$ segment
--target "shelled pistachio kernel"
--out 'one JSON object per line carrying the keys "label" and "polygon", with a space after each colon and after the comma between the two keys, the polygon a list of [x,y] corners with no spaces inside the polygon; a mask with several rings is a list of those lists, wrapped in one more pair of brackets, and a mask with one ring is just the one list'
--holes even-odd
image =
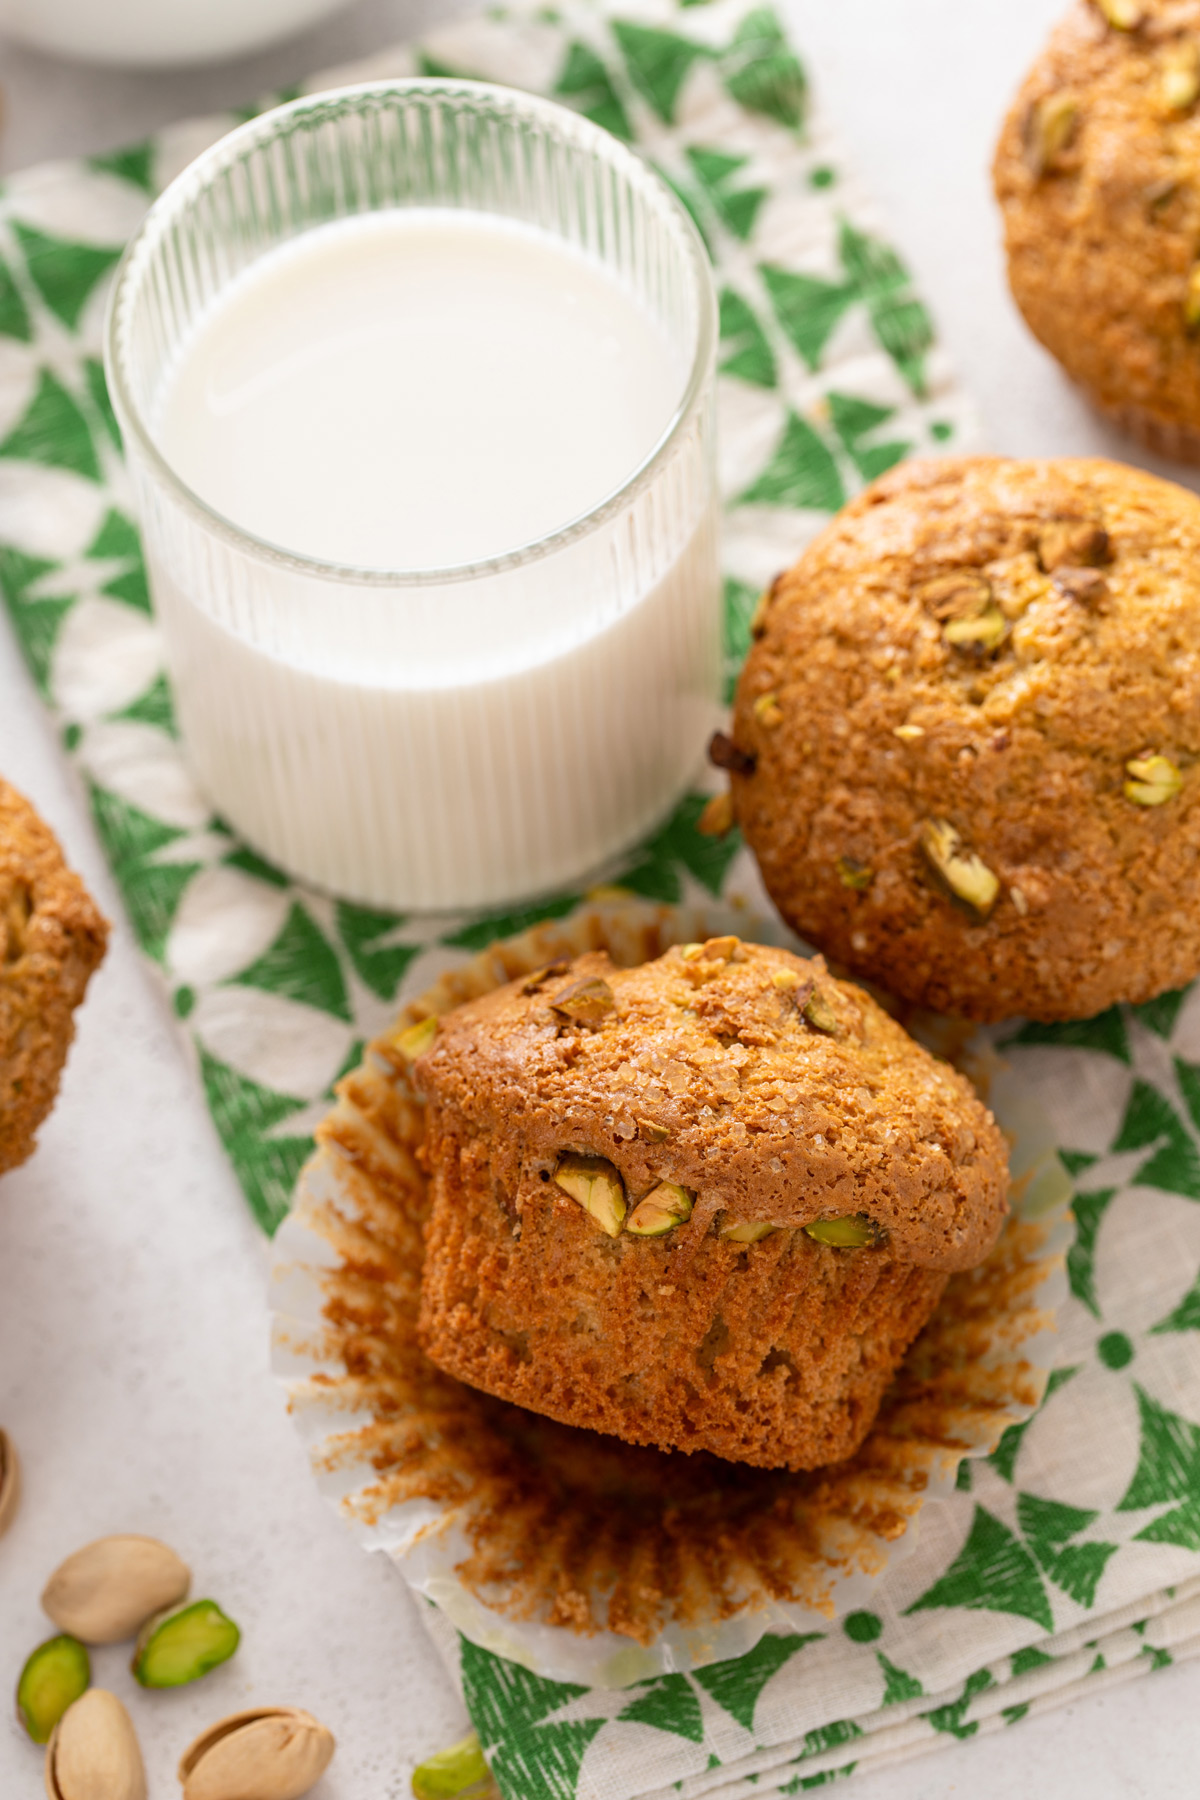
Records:
{"label": "shelled pistachio kernel", "polygon": [[203,1599],[170,1610],[149,1620],[140,1633],[131,1666],[135,1679],[144,1687],[159,1689],[181,1686],[200,1678],[230,1658],[239,1646],[240,1630],[212,1600]]}
{"label": "shelled pistachio kernel", "polygon": [[671,1135],[670,1128],[656,1121],[639,1117],[635,1120],[641,1137],[650,1142],[664,1142],[669,1140]]}
{"label": "shelled pistachio kernel", "polygon": [[1027,164],[1032,174],[1039,179],[1050,171],[1074,138],[1079,120],[1079,106],[1074,96],[1066,92],[1048,94],[1034,104],[1027,118],[1025,130],[1025,151]]}
{"label": "shelled pistachio kernel", "polygon": [[190,1569],[169,1546],[153,1538],[135,1535],[115,1535],[93,1541],[68,1557],[50,1576],[40,1599],[44,1610],[59,1628],[92,1645],[113,1644],[135,1636],[146,1619],[182,1602],[191,1584]]}
{"label": "shelled pistachio kernel", "polygon": [[694,1199],[685,1187],[663,1180],[635,1206],[625,1223],[625,1230],[641,1237],[655,1237],[664,1235],[689,1219],[693,1210]]}
{"label": "shelled pistachio kernel", "polygon": [[1099,9],[1109,24],[1116,29],[1123,31],[1131,31],[1137,29],[1143,21],[1145,14],[1141,0],[1096,0]]}
{"label": "shelled pistachio kernel", "polygon": [[982,919],[989,917],[1000,891],[1000,881],[978,855],[965,849],[958,831],[946,820],[928,820],[921,827],[920,844],[930,867],[950,891]]}
{"label": "shelled pistachio kernel", "polygon": [[612,1238],[620,1235],[627,1210],[623,1184],[619,1173],[611,1162],[597,1156],[567,1154],[560,1158],[554,1177],[555,1183],[584,1209],[597,1225]]}
{"label": "shelled pistachio kernel", "polygon": [[1161,93],[1163,102],[1169,110],[1181,112],[1188,110],[1200,96],[1200,40],[1186,36],[1173,42],[1164,50],[1161,67]]}
{"label": "shelled pistachio kernel", "polygon": [[753,713],[758,722],[766,728],[771,729],[782,723],[784,715],[778,701],[778,697],[773,691],[758,696],[753,703]]}
{"label": "shelled pistachio kernel", "polygon": [[196,1738],[185,1751],[177,1769],[185,1800],[230,1800],[250,1795],[267,1800],[299,1800],[319,1779],[333,1757],[336,1746],[333,1734],[306,1710],[277,1706],[248,1709],[225,1717]]}
{"label": "shelled pistachio kernel", "polygon": [[585,976],[553,996],[549,1003],[552,1010],[574,1023],[598,1027],[616,1010],[616,999],[610,986],[601,976]]}
{"label": "shelled pistachio kernel", "polygon": [[806,1023],[822,1035],[835,1036],[839,1028],[838,1019],[823,996],[815,989],[807,998],[801,1010]]}
{"label": "shelled pistachio kernel", "polygon": [[853,891],[865,891],[874,881],[874,871],[851,856],[841,855],[837,860],[837,871],[840,884],[844,887]]}
{"label": "shelled pistachio kernel", "polygon": [[412,1790],[415,1800],[501,1800],[500,1793],[485,1761],[477,1734],[473,1732],[456,1744],[428,1758],[412,1772]]}
{"label": "shelled pistachio kernel", "polygon": [[731,790],[727,790],[711,797],[705,805],[697,821],[697,830],[703,835],[713,837],[724,837],[732,830],[736,822]]}
{"label": "shelled pistachio kernel", "polygon": [[121,1701],[107,1690],[92,1688],[73,1703],[56,1726],[48,1744],[45,1765],[45,1787],[50,1800],[146,1800],[146,1778],[140,1748],[131,1719]]}
{"label": "shelled pistachio kernel", "polygon": [[405,1060],[411,1062],[416,1060],[430,1048],[435,1038],[438,1026],[438,1017],[433,1015],[410,1026],[394,1040],[396,1049]]}
{"label": "shelled pistachio kernel", "polygon": [[876,1245],[880,1240],[880,1233],[873,1223],[863,1215],[852,1215],[820,1219],[803,1227],[806,1234],[820,1244],[838,1248],[858,1248]]}
{"label": "shelled pistachio kernel", "polygon": [[773,1234],[779,1228],[770,1223],[762,1221],[745,1221],[731,1220],[720,1228],[719,1235],[725,1241],[740,1244],[754,1244]]}
{"label": "shelled pistachio kernel", "polygon": [[1125,797],[1133,803],[1145,807],[1157,807],[1174,799],[1182,789],[1182,776],[1177,766],[1167,757],[1157,754],[1146,754],[1128,760],[1125,766],[1127,778],[1124,783]]}
{"label": "shelled pistachio kernel", "polygon": [[77,1639],[67,1634],[60,1634],[42,1643],[28,1657],[21,1671],[16,1690],[17,1715],[28,1734],[36,1744],[46,1744],[63,1713],[87,1690],[90,1683],[90,1661],[86,1647]]}
{"label": "shelled pistachio kernel", "polygon": [[15,1446],[9,1434],[0,1429],[0,1536],[2,1536],[16,1515],[20,1494],[20,1465]]}
{"label": "shelled pistachio kernel", "polygon": [[1095,520],[1060,518],[1048,521],[1039,532],[1037,543],[1038,562],[1042,571],[1048,574],[1063,566],[1076,569],[1095,568],[1111,560],[1111,545],[1107,530]]}

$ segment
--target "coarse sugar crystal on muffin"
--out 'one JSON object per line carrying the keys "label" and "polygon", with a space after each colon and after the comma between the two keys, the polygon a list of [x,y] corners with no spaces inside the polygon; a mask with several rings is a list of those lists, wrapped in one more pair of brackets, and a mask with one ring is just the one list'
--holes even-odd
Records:
{"label": "coarse sugar crystal on muffin", "polygon": [[0,1174],[22,1162],[32,1152],[36,1130],[53,1105],[62,1068],[74,1033],[73,1012],[82,1000],[90,976],[104,955],[108,928],[77,875],[65,866],[57,841],[30,804],[0,778]]}
{"label": "coarse sugar crystal on muffin", "polygon": [[949,1273],[977,1266],[993,1245],[1006,1212],[1007,1164],[1000,1131],[965,1079],[920,1047],[863,992],[830,976],[823,963],[722,936],[626,970],[593,952],[445,1014],[413,1072],[426,1101],[430,1210],[418,1332],[427,1355],[448,1374],[536,1412],[635,1443],[715,1455],[767,1467],[812,1468],[850,1456],[864,1437],[899,1360],[938,1302]]}
{"label": "coarse sugar crystal on muffin", "polygon": [[1003,213],[1011,290],[1033,333],[1102,409],[1161,453],[1200,462],[1200,0],[1076,0],[1025,80],[1004,125],[995,158],[994,183]]}
{"label": "coarse sugar crystal on muffin", "polygon": [[1200,500],[1177,486],[1115,463],[982,458],[910,463],[884,477],[843,511],[766,595],[738,689],[731,737],[715,747],[731,778],[734,810],[774,902],[792,927],[839,963],[916,1004],[978,1020],[1085,1018],[1183,986],[1200,972]]}

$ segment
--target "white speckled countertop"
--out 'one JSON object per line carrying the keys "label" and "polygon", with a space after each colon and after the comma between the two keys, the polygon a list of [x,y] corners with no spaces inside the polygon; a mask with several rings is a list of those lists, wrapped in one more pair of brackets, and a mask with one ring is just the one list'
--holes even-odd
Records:
{"label": "white speckled countertop", "polygon": [[[27,1651],[49,1631],[36,1599],[49,1570],[77,1544],[108,1531],[147,1531],[168,1539],[194,1566],[197,1593],[216,1596],[244,1628],[239,1657],[197,1687],[135,1700],[154,1800],[175,1793],[174,1761],[197,1728],[253,1699],[309,1706],[338,1733],[340,1751],[313,1800],[404,1800],[413,1763],[466,1729],[461,1710],[391,1569],[365,1557],[318,1498],[267,1366],[263,1251],[158,997],[120,928],[86,1005],[59,1103],[33,1160],[0,1184],[0,1421],[15,1437],[25,1465],[25,1498],[16,1524],[0,1544],[0,1688],[9,1688]],[[1107,453],[1145,460],[1100,427],[1024,331],[1006,295],[986,169],[1006,98],[1060,6],[1053,0],[781,0],[818,83],[937,315],[997,448],[1015,454]],[[1199,1670],[1191,1664],[981,1742],[854,1783],[856,1800],[1075,1800],[1192,1800],[1200,1751]],[[0,44],[0,173],[58,155],[110,149],[180,116],[223,108],[320,67],[367,53],[462,8],[419,0],[365,0],[298,41],[236,64],[168,75],[91,70]],[[121,908],[82,805],[7,629],[0,625],[0,767],[43,811],[110,916]],[[16,1800],[42,1792],[40,1760],[14,1724],[0,1725],[0,1797]],[[126,1650],[96,1652],[96,1679],[129,1695]]]}

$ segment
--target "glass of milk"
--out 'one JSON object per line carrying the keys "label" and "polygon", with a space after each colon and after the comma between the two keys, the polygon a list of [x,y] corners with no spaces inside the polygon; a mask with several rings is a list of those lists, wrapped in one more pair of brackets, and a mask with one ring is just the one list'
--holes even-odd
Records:
{"label": "glass of milk", "polygon": [[125,258],[110,309],[106,368],[128,453],[181,726],[196,774],[217,809],[253,847],[296,876],[360,903],[411,909],[493,906],[581,880],[657,825],[689,783],[718,712],[720,625],[714,430],[715,299],[706,253],[686,213],[643,161],[589,121],[540,98],[466,81],[417,80],[368,85],[302,99],[241,127],[200,157],[155,204]]}

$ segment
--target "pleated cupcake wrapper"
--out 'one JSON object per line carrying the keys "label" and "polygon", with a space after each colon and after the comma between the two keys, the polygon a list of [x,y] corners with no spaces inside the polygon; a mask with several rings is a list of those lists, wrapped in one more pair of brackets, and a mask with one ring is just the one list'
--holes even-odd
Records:
{"label": "pleated cupcake wrapper", "polygon": [[[640,1642],[612,1629],[574,1629],[556,1617],[555,1575],[540,1560],[503,1578],[471,1575],[499,1533],[536,1543],[545,1529],[545,1503],[496,1473],[481,1435],[500,1428],[478,1396],[425,1364],[415,1341],[423,1189],[413,1156],[423,1134],[422,1111],[393,1045],[395,1032],[376,1040],[360,1075],[350,1078],[299,1183],[295,1208],[275,1240],[272,1298],[276,1363],[320,1485],[368,1548],[382,1551],[472,1642],[554,1680],[613,1687],[741,1656],[769,1632],[802,1632],[868,1605],[884,1572],[910,1552],[921,1507],[953,1489],[961,1457],[990,1455],[1007,1428],[1028,1418],[1041,1400],[1055,1348],[1054,1315],[1066,1289],[1063,1261],[1072,1238],[1067,1181],[1045,1116],[985,1044],[966,1056],[1012,1144],[1013,1215],[985,1269],[953,1279],[937,1312],[912,1349],[862,1451],[838,1471],[774,1480],[737,1529],[743,1542],[720,1553],[709,1540],[684,1549],[676,1593],[641,1619]],[[588,948],[607,949],[619,963],[643,961],[670,945],[733,931],[754,942],[784,935],[728,909],[682,910],[627,900],[596,907],[507,941],[446,976],[400,1016],[410,1023]],[[793,1509],[785,1532],[795,1545],[788,1598],[775,1593],[752,1548],[770,1530],[780,1500]],[[616,1558],[641,1571],[661,1528],[642,1502],[629,1505]],[[702,1502],[689,1480],[691,1458],[655,1458],[665,1511]],[[575,1522],[565,1501],[552,1521],[569,1545]],[[602,1628],[609,1599],[596,1585],[591,1623]],[[626,1453],[635,1492],[646,1452]],[[591,1498],[579,1499],[578,1527],[587,1536]],[[561,1427],[544,1428],[553,1457]]]}

